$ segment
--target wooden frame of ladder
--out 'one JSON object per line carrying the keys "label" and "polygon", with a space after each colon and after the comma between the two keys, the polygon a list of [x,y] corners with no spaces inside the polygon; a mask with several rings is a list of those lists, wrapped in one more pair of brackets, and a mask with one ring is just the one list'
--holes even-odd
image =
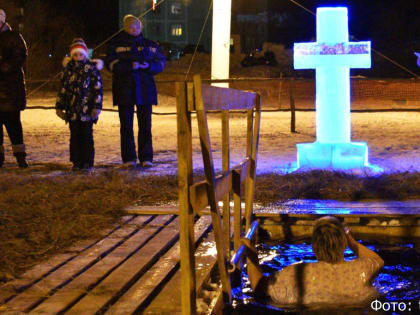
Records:
{"label": "wooden frame of ladder", "polygon": [[[202,210],[209,205],[217,251],[217,261],[221,280],[224,299],[227,303],[231,301],[231,289],[227,266],[230,253],[231,236],[230,225],[230,193],[233,193],[234,205],[234,232],[234,250],[239,249],[241,234],[243,229],[241,225],[241,184],[245,183],[245,207],[246,231],[250,226],[254,200],[257,156],[258,148],[261,113],[260,97],[258,93],[210,86],[202,86],[200,76],[195,74],[193,82],[176,82],[177,108],[178,167],[181,262],[182,294],[182,314],[196,314],[196,284],[194,250],[194,215],[203,215]],[[238,166],[230,168],[229,151],[229,110],[247,110],[247,147],[245,159]],[[207,111],[222,111],[222,174],[215,176],[207,118]],[[193,184],[192,138],[191,115],[192,111],[196,111],[206,180]],[[219,200],[223,200],[223,223],[219,210],[218,204]]]}

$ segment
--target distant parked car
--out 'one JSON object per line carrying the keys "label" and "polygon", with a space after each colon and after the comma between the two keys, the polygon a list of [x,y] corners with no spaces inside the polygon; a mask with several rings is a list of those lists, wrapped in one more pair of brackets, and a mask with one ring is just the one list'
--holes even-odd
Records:
{"label": "distant parked car", "polygon": [[209,53],[204,49],[204,47],[203,45],[193,45],[192,44],[185,46],[183,49],[184,54],[193,54],[195,52],[196,46],[197,46],[197,52],[205,53]]}
{"label": "distant parked car", "polygon": [[253,52],[245,56],[245,58],[241,61],[241,65],[244,67],[248,67],[262,65],[276,66],[278,64],[276,59],[274,53],[270,51],[266,51],[265,53],[264,51],[264,56],[258,57],[257,58],[255,52]]}
{"label": "distant parked car", "polygon": [[185,55],[184,51],[179,47],[175,45],[173,45],[170,49],[168,59],[171,60],[176,60],[180,59],[183,55]]}
{"label": "distant parked car", "polygon": [[174,44],[166,42],[159,42],[159,44],[161,48],[167,59],[168,60],[177,60],[184,55],[183,50],[182,48]]}

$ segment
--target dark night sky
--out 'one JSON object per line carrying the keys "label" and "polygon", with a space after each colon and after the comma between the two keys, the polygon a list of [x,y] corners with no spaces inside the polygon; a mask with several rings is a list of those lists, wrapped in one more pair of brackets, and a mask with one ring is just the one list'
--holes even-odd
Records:
{"label": "dark night sky", "polygon": [[[391,0],[343,0],[339,1],[335,0],[298,0],[296,1],[315,13],[318,6],[346,6],[349,10],[349,25],[351,35],[361,39],[370,39],[381,44],[392,42],[404,43],[420,40],[420,0],[414,0],[397,1]],[[291,18],[285,21],[284,28],[294,35],[295,40],[308,40],[315,36],[315,18],[310,14],[295,4],[288,0],[282,1],[271,1],[271,12],[287,12]]]}
{"label": "dark night sky", "polygon": [[[401,44],[420,40],[420,0],[406,0],[402,1],[388,0],[296,0],[298,2],[312,11],[316,11],[316,7],[324,5],[343,5],[349,8],[351,34],[359,38],[376,40],[382,46],[394,46],[396,42]],[[118,0],[47,0],[52,7],[56,8],[59,12],[68,14],[72,18],[81,19],[85,25],[86,37],[105,37],[118,29]],[[296,41],[311,39],[315,33],[315,25],[314,18],[308,13],[288,0],[273,0],[268,2],[270,13],[277,12],[289,16],[281,27],[287,30],[292,35]],[[265,9],[260,0],[233,0],[233,7],[243,11],[259,12]]]}
{"label": "dark night sky", "polygon": [[[414,51],[420,51],[420,0],[340,0],[295,0],[311,11],[316,13],[316,8],[322,6],[346,6],[349,10],[349,24],[350,34],[359,40],[371,40],[373,48],[400,64],[408,68],[412,71],[418,72]],[[289,0],[273,1],[268,1],[270,14],[277,12],[283,14],[283,20],[269,27],[269,36],[268,41],[277,41],[290,48],[296,42],[315,41],[315,17]],[[411,76],[411,75],[375,54],[373,54],[373,67],[369,72],[362,70],[355,70],[354,74],[393,76]],[[254,1],[250,0],[238,0],[242,5],[240,9],[249,13],[259,9],[251,6]]]}
{"label": "dark night sky", "polygon": [[118,25],[119,11],[118,0],[47,0],[53,10],[57,10],[58,14],[68,15],[70,21],[74,19],[81,21],[84,27],[81,35],[90,42],[99,43],[118,30],[119,23]]}
{"label": "dark night sky", "polygon": [[[420,51],[420,0],[340,0],[295,0],[312,11],[316,12],[316,7],[328,5],[339,6],[348,6],[349,12],[350,34],[360,40],[371,40],[374,48],[401,64],[413,70],[418,70],[413,55],[414,50]],[[233,0],[233,20],[237,14],[256,14],[267,10],[271,16],[281,15],[281,18],[267,26],[269,30],[267,41],[283,43],[287,47],[291,47],[294,42],[310,41],[315,39],[315,17],[289,0]],[[118,30],[118,0],[42,0],[50,5],[51,10],[50,15],[59,14],[63,16],[78,29],[79,35],[83,37],[92,45],[100,43]],[[395,67],[391,67],[388,62],[381,64],[382,59],[375,63],[380,67],[389,67],[389,75],[407,75],[402,72],[395,73]]]}
{"label": "dark night sky", "polygon": [[[343,5],[349,7],[350,25],[351,33],[359,39],[371,39],[386,50],[387,45],[392,46],[406,44],[419,41],[420,37],[420,0],[406,0],[402,1],[386,0],[298,0],[296,1],[314,12],[318,6],[329,5]],[[95,37],[104,37],[111,34],[118,29],[118,0],[47,0],[52,6],[64,13],[68,13],[70,18],[80,18],[85,25],[85,36],[90,38]],[[270,13],[276,12],[288,15],[290,18],[285,20],[283,25],[278,25],[286,30],[294,40],[309,40],[315,35],[315,25],[314,18],[308,13],[288,0],[270,0],[268,4]],[[243,11],[251,11],[256,13],[265,10],[261,0],[233,0],[233,8],[239,12]],[[271,37],[277,37],[274,33]]]}

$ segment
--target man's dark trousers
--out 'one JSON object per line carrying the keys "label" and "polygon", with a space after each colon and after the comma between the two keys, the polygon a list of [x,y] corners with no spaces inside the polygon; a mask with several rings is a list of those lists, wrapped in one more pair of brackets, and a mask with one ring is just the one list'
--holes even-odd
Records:
{"label": "man's dark trousers", "polygon": [[[136,105],[137,110],[138,128],[138,156],[140,163],[146,161],[153,162],[153,151],[151,127],[152,117],[152,105],[142,104],[144,105]],[[124,163],[137,160],[133,129],[134,111],[134,105],[125,105],[118,106],[120,122],[121,150],[121,154],[123,162]]]}
{"label": "man's dark trousers", "polygon": [[11,142],[14,146],[15,145],[23,144],[23,134],[21,121],[20,116],[20,111],[14,111],[10,112],[0,112],[0,145],[3,145],[4,137],[3,129],[3,125],[5,126]]}
{"label": "man's dark trousers", "polygon": [[76,167],[80,168],[93,167],[94,163],[94,157],[95,153],[94,149],[93,130],[93,122],[89,121],[85,122],[77,120],[69,122],[70,130],[70,160],[74,165]]}

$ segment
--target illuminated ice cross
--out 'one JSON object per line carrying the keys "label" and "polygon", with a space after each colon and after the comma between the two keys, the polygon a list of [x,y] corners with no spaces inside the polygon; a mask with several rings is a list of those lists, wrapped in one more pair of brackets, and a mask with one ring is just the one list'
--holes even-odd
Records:
{"label": "illuminated ice cross", "polygon": [[349,42],[347,7],[325,7],[317,9],[317,41],[310,43],[294,43],[294,69],[316,69],[316,131],[317,139],[315,143],[297,144],[298,158],[298,167],[313,168],[353,169],[368,166],[368,149],[365,142],[351,142],[350,97],[350,68],[371,68],[370,42]]}

